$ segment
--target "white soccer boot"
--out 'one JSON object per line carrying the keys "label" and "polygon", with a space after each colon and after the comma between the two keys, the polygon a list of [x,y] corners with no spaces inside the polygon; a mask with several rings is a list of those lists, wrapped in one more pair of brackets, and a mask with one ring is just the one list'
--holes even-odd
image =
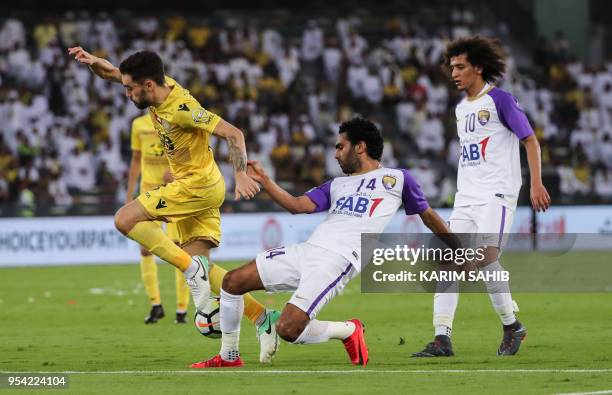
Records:
{"label": "white soccer boot", "polygon": [[266,309],[266,318],[261,324],[256,327],[257,337],[260,344],[260,363],[271,363],[279,348],[279,337],[276,330],[276,323],[280,317],[280,312]]}
{"label": "white soccer boot", "polygon": [[191,258],[198,263],[198,268],[194,276],[185,280],[190,289],[193,300],[197,310],[204,311],[204,309],[208,304],[211,293],[208,272],[209,265],[208,260],[205,256],[195,256]]}

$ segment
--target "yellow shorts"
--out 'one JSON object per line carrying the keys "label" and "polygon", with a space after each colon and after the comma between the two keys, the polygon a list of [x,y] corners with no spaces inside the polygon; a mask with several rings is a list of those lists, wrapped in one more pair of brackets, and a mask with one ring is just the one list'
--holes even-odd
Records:
{"label": "yellow shorts", "polygon": [[218,181],[208,186],[193,186],[183,180],[177,180],[152,190],[141,193],[137,199],[143,206],[148,214],[153,219],[175,224],[181,246],[195,240],[207,240],[218,246],[221,240],[220,209],[225,197],[225,183],[221,176]]}

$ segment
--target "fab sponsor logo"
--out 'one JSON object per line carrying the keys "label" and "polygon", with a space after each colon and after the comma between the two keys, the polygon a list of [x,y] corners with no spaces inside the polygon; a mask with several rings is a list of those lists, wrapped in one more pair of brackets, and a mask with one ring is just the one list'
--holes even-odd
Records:
{"label": "fab sponsor logo", "polygon": [[486,161],[486,153],[487,145],[489,141],[490,137],[487,137],[482,140],[475,143],[471,143],[462,145],[461,152],[461,158],[463,163],[476,162],[482,161]]}
{"label": "fab sponsor logo", "polygon": [[363,196],[343,196],[336,201],[335,206],[331,213],[336,214],[348,215],[358,217],[362,217],[366,215],[371,218],[377,208],[384,199],[385,198],[374,198]]}

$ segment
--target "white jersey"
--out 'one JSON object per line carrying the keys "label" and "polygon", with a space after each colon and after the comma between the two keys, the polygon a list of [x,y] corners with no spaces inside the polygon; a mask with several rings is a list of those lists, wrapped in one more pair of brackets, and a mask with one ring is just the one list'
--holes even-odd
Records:
{"label": "white jersey", "polygon": [[315,212],[328,211],[327,217],[315,230],[307,242],[338,253],[347,259],[357,270],[361,270],[360,258],[361,254],[361,233],[381,233],[403,203],[407,215],[411,215],[421,213],[429,207],[427,202],[423,195],[419,186],[407,170],[403,169],[379,168],[362,174],[340,177],[335,178],[305,193],[318,206]]}
{"label": "white jersey", "polygon": [[472,99],[465,98],[456,106],[457,129],[461,148],[459,159],[457,182],[457,191],[454,206],[458,207],[485,204],[497,199],[512,209],[516,207],[518,196],[522,182],[520,160],[519,141],[534,133],[524,113],[513,96],[508,92],[486,84],[480,94]]}

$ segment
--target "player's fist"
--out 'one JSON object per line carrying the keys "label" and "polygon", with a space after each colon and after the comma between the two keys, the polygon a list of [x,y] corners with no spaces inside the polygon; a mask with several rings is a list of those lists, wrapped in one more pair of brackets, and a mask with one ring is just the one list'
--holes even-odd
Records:
{"label": "player's fist", "polygon": [[169,170],[168,170],[164,173],[163,178],[163,182],[166,183],[170,183],[174,181],[174,178],[172,172]]}
{"label": "player's fist", "polygon": [[91,65],[95,62],[97,58],[83,49],[83,48],[79,46],[77,47],[72,47],[68,49],[68,54],[72,56],[79,62],[87,65]]}
{"label": "player's fist", "polygon": [[540,184],[531,185],[530,196],[533,209],[538,212],[541,211],[546,211],[549,207],[551,203],[551,199],[546,189],[543,184],[539,183]]}
{"label": "player's fist", "polygon": [[252,198],[260,191],[260,187],[258,183],[244,172],[237,172],[236,175],[235,200],[239,200],[241,198],[248,200]]}

